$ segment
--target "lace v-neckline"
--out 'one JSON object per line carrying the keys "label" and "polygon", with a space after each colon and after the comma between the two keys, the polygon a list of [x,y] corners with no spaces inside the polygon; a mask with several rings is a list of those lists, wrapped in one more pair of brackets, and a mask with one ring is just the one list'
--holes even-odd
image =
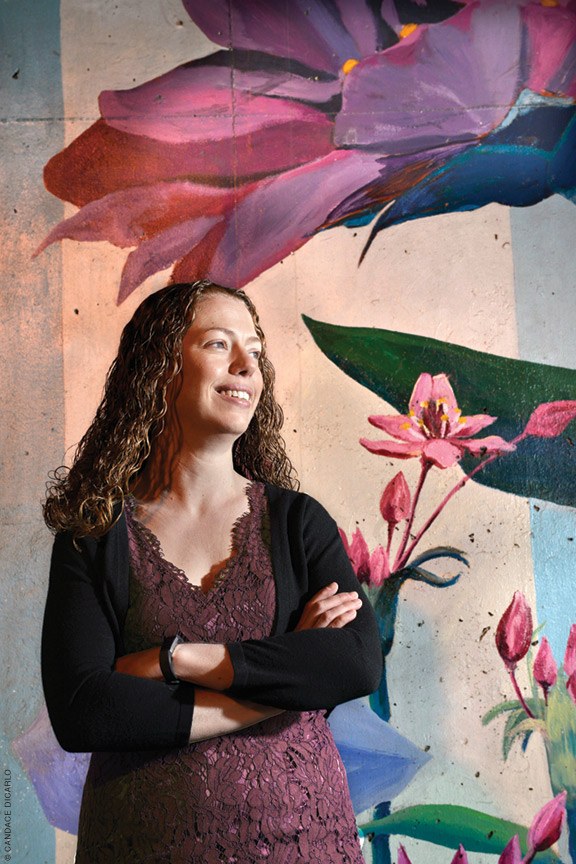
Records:
{"label": "lace v-neckline", "polygon": [[224,581],[242,548],[246,528],[254,511],[255,495],[256,486],[262,485],[251,482],[246,485],[245,491],[247,502],[247,509],[237,517],[232,526],[230,536],[230,553],[216,574],[211,578],[209,587],[205,590],[202,583],[210,573],[204,575],[199,585],[189,580],[184,570],[172,562],[165,554],[160,541],[155,533],[135,516],[136,500],[133,496],[127,496],[125,500],[125,506],[127,518],[139,536],[148,546],[164,568],[189,588],[207,596],[213,591]]}

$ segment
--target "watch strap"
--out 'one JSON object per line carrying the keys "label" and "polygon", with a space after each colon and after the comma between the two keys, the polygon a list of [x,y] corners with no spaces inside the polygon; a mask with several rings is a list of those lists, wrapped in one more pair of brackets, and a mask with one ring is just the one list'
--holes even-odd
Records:
{"label": "watch strap", "polygon": [[172,663],[172,658],[175,648],[184,641],[177,633],[175,636],[168,636],[164,638],[160,651],[159,658],[159,665],[165,680],[169,684],[179,684],[179,680],[174,671]]}

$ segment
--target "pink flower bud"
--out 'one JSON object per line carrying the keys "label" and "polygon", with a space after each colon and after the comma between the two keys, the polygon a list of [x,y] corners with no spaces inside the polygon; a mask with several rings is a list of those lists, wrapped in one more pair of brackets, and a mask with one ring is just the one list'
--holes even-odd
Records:
{"label": "pink flower bud", "polygon": [[390,575],[388,557],[385,549],[379,544],[370,557],[370,562],[369,569],[370,573],[369,578],[369,584],[375,586],[380,586],[386,578]]}
{"label": "pink flower bud", "polygon": [[569,695],[576,706],[576,671],[568,678],[566,685]]}
{"label": "pink flower bud", "polygon": [[496,643],[499,654],[509,668],[514,668],[517,662],[525,656],[530,646],[533,630],[531,610],[524,596],[520,591],[516,591],[512,601],[500,619],[496,633]]}
{"label": "pink flower bud", "polygon": [[451,864],[468,864],[468,859],[464,847],[460,844],[458,851],[455,854],[452,860]]}
{"label": "pink flower bud", "polygon": [[398,864],[412,864],[408,856],[404,847],[400,844],[398,851]]}
{"label": "pink flower bud", "polygon": [[576,624],[572,624],[567,643],[564,661],[564,670],[567,676],[570,677],[576,672]]}
{"label": "pink flower bud", "polygon": [[410,511],[411,498],[409,489],[403,473],[399,472],[387,485],[382,495],[380,503],[380,511],[385,521],[390,524],[395,525],[409,517]]}
{"label": "pink flower bud", "polygon": [[524,434],[540,437],[554,437],[560,435],[571,421],[576,417],[576,401],[557,401],[549,403],[542,403],[533,412],[524,431]]}
{"label": "pink flower bud", "polygon": [[514,835],[505,847],[498,860],[498,864],[521,864],[522,858],[518,835]]}
{"label": "pink flower bud", "polygon": [[560,793],[551,801],[546,804],[536,815],[528,832],[528,844],[531,850],[538,852],[547,849],[559,839],[566,816],[565,805],[567,795],[565,791]]}
{"label": "pink flower bud", "polygon": [[557,666],[555,661],[547,638],[543,636],[533,667],[533,672],[534,678],[543,690],[546,702],[547,704],[548,693],[551,687],[553,687],[557,679]]}

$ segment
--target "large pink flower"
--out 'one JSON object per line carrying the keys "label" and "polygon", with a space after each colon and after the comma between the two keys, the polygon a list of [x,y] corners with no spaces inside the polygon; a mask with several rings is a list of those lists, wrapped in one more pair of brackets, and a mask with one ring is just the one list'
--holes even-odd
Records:
{"label": "large pink flower", "polygon": [[239,288],[309,240],[317,230],[343,221],[370,216],[460,152],[475,145],[502,122],[526,85],[545,95],[576,96],[576,75],[571,52],[576,35],[576,15],[566,6],[543,9],[532,0],[454,2],[441,20],[417,0],[409,13],[420,26],[404,28],[393,0],[377,4],[362,0],[232,0],[208,3],[204,0],[183,0],[186,10],[206,35],[226,49],[179,67],[131,90],[103,92],[100,96],[101,118],[46,164],[45,181],[48,191],[82,209],[55,227],[38,250],[64,238],[107,241],[130,251],[118,292],[120,302],[151,274],[171,266],[175,282],[206,277]]}
{"label": "large pink flower", "polygon": [[433,376],[424,372],[418,379],[411,396],[408,415],[370,416],[368,421],[397,440],[370,441],[363,438],[359,442],[369,451],[378,455],[404,459],[418,457],[441,468],[447,468],[456,464],[466,451],[475,456],[481,456],[513,451],[516,447],[499,436],[480,438],[470,437],[498,419],[487,415],[463,416],[447,376],[443,374]]}

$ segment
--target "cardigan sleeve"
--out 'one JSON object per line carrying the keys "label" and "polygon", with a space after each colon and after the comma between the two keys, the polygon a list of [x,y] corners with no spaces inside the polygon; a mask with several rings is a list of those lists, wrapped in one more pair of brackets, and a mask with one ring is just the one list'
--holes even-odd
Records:
{"label": "cardigan sleeve", "polygon": [[106,596],[103,575],[94,564],[90,550],[98,547],[94,540],[80,541],[81,548],[77,550],[69,534],[58,534],[53,547],[49,586],[42,633],[42,678],[48,710],[56,737],[63,748],[73,752],[165,749],[187,745],[189,740],[194,701],[194,687],[185,683],[177,686],[118,673],[113,669],[118,653],[115,635],[114,616]]}
{"label": "cardigan sleeve", "polygon": [[373,610],[356,578],[343,545],[335,522],[317,502],[307,496],[299,496],[300,505],[295,516],[287,520],[288,543],[284,544],[284,557],[290,556],[291,561],[282,561],[276,576],[278,597],[290,597],[283,579],[298,587],[299,596],[289,600],[292,609],[287,618],[286,629],[290,631],[297,622],[306,602],[323,587],[336,580],[340,591],[357,591],[363,602],[355,619],[342,628],[329,628],[277,633],[263,640],[249,640],[228,645],[234,670],[233,686],[226,692],[235,697],[292,710],[311,710],[331,708],[342,702],[371,693],[379,686],[382,670],[382,652],[377,621]]}

